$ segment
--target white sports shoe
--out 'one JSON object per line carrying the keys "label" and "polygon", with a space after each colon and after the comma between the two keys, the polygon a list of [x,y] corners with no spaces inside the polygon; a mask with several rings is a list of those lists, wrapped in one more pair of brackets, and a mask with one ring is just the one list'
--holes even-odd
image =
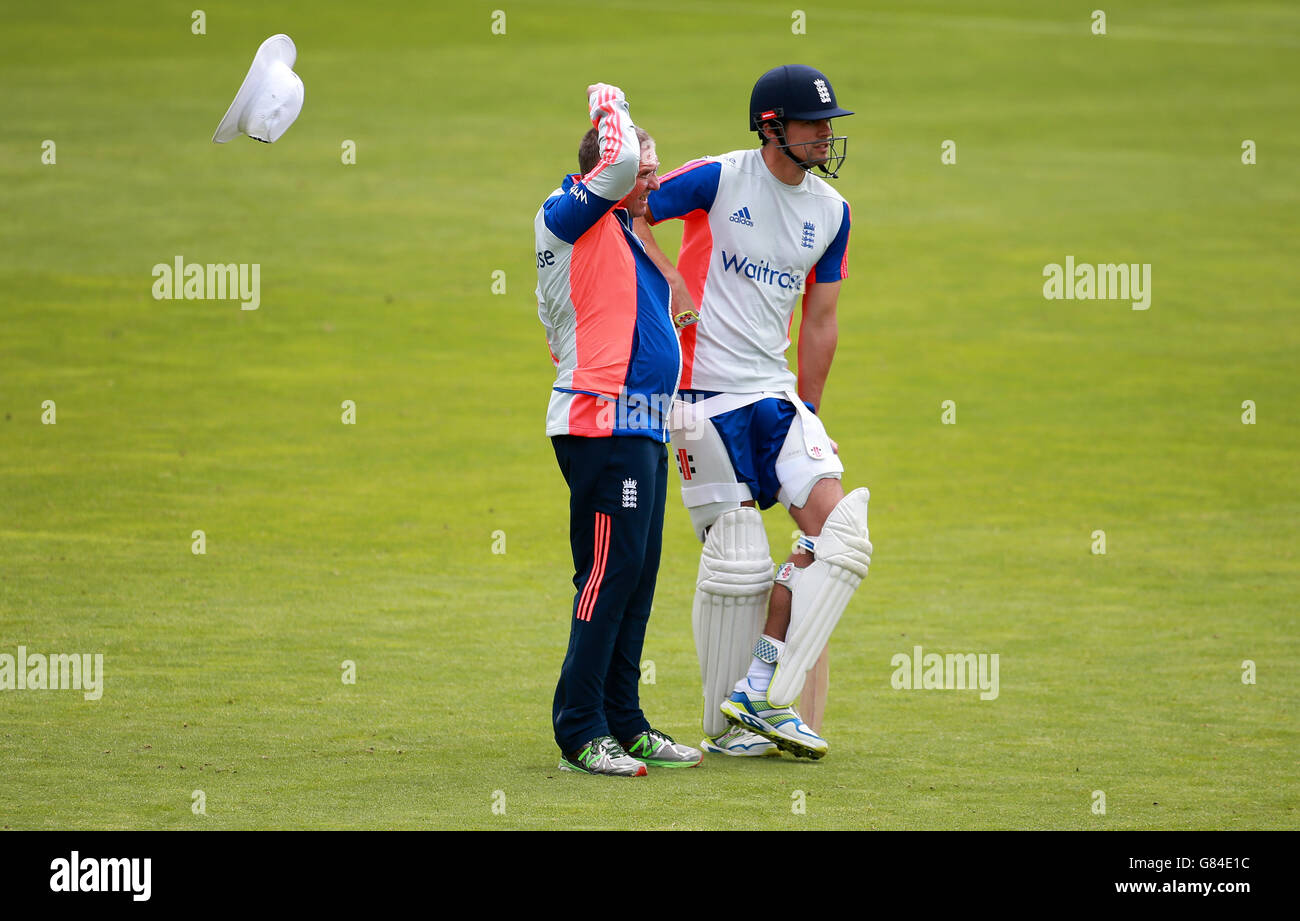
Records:
{"label": "white sports shoe", "polygon": [[720,735],[710,738],[706,737],[700,745],[706,752],[743,757],[779,757],[780,751],[775,744],[743,728],[732,726]]}
{"label": "white sports shoe", "polygon": [[645,764],[629,756],[612,736],[606,735],[592,740],[580,749],[572,753],[563,755],[558,766],[560,770],[586,774],[614,776],[648,776]]}
{"label": "white sports shoe", "polygon": [[755,691],[746,679],[740,683],[746,690],[736,690],[719,708],[729,722],[771,741],[780,749],[798,757],[821,759],[828,750],[828,743],[803,722],[795,710],[789,707],[773,707],[766,698],[766,692]]}

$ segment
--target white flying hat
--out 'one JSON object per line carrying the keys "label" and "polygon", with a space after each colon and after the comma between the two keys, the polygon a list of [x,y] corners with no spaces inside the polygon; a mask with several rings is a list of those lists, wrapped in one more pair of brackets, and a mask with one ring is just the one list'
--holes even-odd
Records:
{"label": "white flying hat", "polygon": [[213,136],[213,143],[226,143],[242,133],[265,143],[273,143],[284,134],[300,113],[303,104],[304,90],[302,79],[291,69],[296,59],[296,47],[288,35],[278,33],[262,43],[238,92]]}

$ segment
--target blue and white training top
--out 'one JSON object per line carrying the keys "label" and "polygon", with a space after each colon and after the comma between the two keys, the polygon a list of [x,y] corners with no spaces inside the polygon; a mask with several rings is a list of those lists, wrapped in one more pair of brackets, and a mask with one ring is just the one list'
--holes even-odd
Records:
{"label": "blue and white training top", "polygon": [[775,177],[764,162],[759,147],[693,161],[661,177],[661,188],[648,194],[650,224],[678,217],[686,221],[678,267],[700,311],[700,322],[683,330],[681,388],[736,393],[795,390],[797,382],[786,361],[793,312],[806,283],[833,282],[846,277],[850,215],[848,203],[829,183],[807,172],[798,186],[787,185]]}

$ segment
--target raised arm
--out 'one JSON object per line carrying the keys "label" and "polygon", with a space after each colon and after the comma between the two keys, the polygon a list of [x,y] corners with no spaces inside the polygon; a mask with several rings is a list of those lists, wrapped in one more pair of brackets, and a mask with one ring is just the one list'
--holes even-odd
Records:
{"label": "raised arm", "polygon": [[594,194],[604,199],[618,202],[634,187],[640,160],[640,149],[623,91],[615,86],[599,83],[587,87],[590,119],[598,132],[601,156],[595,167],[582,179],[582,183]]}
{"label": "raised arm", "polygon": [[633,189],[640,162],[640,148],[624,94],[618,87],[598,83],[588,87],[588,106],[591,119],[598,132],[601,157],[591,171],[570,186],[568,194],[554,197],[545,204],[545,221],[548,229],[565,242],[574,243]]}

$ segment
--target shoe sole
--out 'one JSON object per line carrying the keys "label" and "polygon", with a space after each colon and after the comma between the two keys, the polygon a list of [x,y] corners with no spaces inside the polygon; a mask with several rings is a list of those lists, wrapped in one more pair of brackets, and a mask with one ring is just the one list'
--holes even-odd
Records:
{"label": "shoe sole", "polygon": [[704,752],[734,757],[780,757],[781,751],[775,747],[767,747],[759,751],[734,751],[710,745],[707,740],[701,743],[701,748]]}
{"label": "shoe sole", "polygon": [[[664,761],[636,758],[639,761],[644,765],[652,767],[673,768],[692,768],[697,767],[703,762],[703,754],[701,754],[701,758],[694,762]],[[636,756],[630,756],[635,758]]]}
{"label": "shoe sole", "polygon": [[636,777],[647,776],[648,772],[645,767],[644,761],[641,766],[641,770],[635,774],[620,774],[590,771],[571,763],[562,758],[558,766],[559,770],[591,776],[624,777]]}
{"label": "shoe sole", "polygon": [[780,751],[784,751],[798,758],[807,758],[811,760],[819,760],[826,754],[826,750],[818,751],[802,745],[784,736],[762,721],[743,711],[738,710],[729,699],[719,708],[729,723],[766,739],[776,745]]}

